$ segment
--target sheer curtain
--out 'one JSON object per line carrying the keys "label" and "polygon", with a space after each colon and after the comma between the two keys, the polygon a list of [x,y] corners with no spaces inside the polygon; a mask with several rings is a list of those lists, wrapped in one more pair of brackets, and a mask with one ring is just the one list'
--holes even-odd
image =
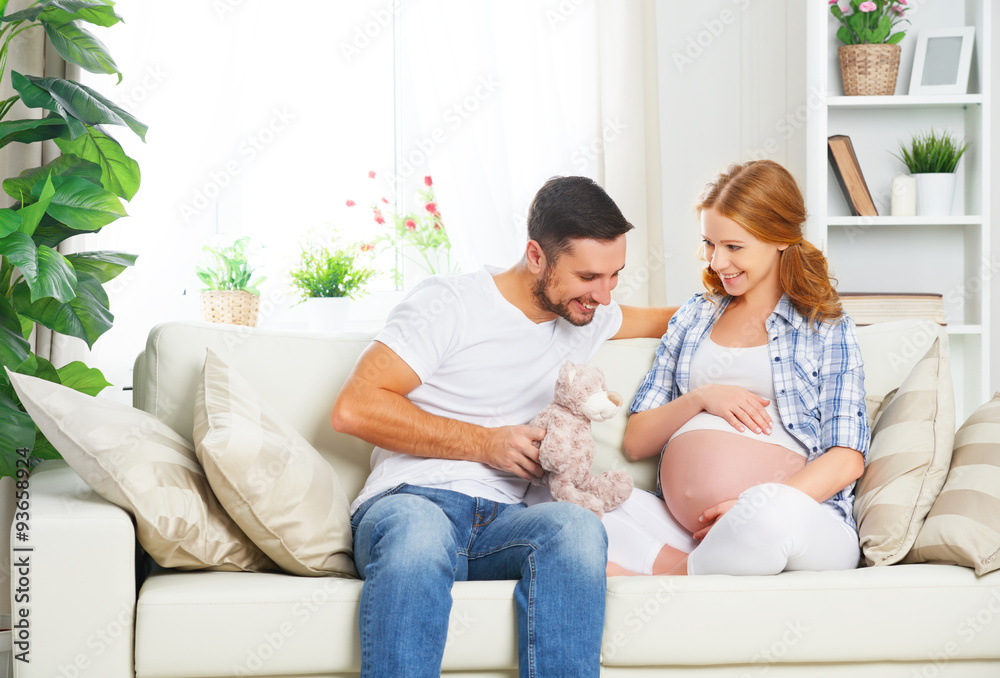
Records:
{"label": "sheer curtain", "polygon": [[396,175],[410,181],[414,166],[425,160],[433,175],[441,209],[463,271],[486,265],[509,266],[521,257],[526,239],[526,213],[532,197],[545,180],[556,175],[587,175],[602,184],[637,229],[629,237],[629,256],[620,301],[643,305],[663,294],[654,290],[662,276],[649,275],[650,230],[658,234],[658,209],[647,193],[647,170],[658,166],[656,125],[655,54],[647,26],[653,11],[652,0],[602,1],[581,3],[517,0],[471,3],[460,0],[428,0],[403,4],[398,19],[402,28],[399,61],[402,108]]}

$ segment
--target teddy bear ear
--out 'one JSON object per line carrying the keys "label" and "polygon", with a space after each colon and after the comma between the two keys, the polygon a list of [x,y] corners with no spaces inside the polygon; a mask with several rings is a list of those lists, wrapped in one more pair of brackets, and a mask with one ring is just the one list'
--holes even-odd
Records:
{"label": "teddy bear ear", "polygon": [[570,367],[567,371],[566,375],[567,379],[569,385],[572,385],[576,378],[578,371],[576,367]]}

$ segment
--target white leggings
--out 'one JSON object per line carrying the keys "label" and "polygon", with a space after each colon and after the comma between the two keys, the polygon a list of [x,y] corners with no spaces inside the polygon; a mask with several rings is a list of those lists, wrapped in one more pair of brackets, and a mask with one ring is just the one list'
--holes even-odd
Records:
{"label": "white leggings", "polygon": [[768,483],[749,488],[740,495],[735,506],[716,522],[700,544],[672,517],[662,499],[646,491],[635,490],[626,502],[603,518],[609,541],[608,560],[634,572],[650,574],[658,553],[666,545],[688,554],[687,571],[691,574],[767,575],[789,570],[843,570],[857,567],[860,557],[858,536],[834,507],[819,503],[801,491],[784,484]]}

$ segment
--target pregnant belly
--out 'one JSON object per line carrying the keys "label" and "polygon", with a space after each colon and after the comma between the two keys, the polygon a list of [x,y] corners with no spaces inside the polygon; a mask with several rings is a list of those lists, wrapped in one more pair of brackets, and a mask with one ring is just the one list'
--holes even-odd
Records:
{"label": "pregnant belly", "polygon": [[710,430],[695,430],[678,435],[664,449],[660,471],[661,486],[667,506],[679,523],[692,533],[705,526],[697,518],[707,509],[724,501],[736,499],[741,492],[755,485],[772,482],[783,482],[802,469],[806,462],[804,457],[780,445],[766,442],[765,435],[758,440],[727,432]]}

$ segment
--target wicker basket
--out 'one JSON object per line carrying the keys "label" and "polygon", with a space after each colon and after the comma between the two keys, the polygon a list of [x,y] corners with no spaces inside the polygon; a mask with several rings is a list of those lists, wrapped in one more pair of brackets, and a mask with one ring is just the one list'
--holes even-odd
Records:
{"label": "wicker basket", "polygon": [[201,291],[200,297],[202,318],[209,322],[256,327],[257,322],[259,305],[259,296],[246,291],[219,290]]}
{"label": "wicker basket", "polygon": [[851,96],[880,95],[894,95],[898,73],[901,49],[900,45],[878,44],[840,45],[838,52],[845,95]]}

